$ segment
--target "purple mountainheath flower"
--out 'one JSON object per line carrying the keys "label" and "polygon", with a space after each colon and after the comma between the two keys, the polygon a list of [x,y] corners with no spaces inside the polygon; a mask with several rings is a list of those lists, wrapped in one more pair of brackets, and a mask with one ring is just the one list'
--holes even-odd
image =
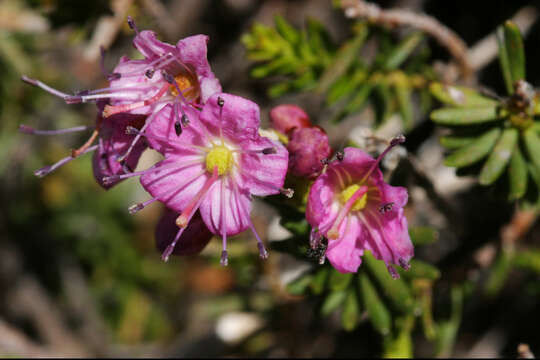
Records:
{"label": "purple mountainheath flower", "polygon": [[[250,219],[252,195],[265,196],[282,192],[289,195],[289,191],[282,189],[288,165],[288,152],[280,143],[259,135],[259,107],[249,100],[236,96],[222,93],[213,95],[206,103],[201,112],[192,108],[187,110],[190,117],[194,119],[184,130],[181,137],[176,136],[172,105],[167,105],[149,126],[144,134],[151,146],[162,153],[165,158],[150,169],[136,173],[124,175],[126,177],[140,175],[141,184],[154,197],[145,203],[135,205],[132,209],[137,210],[156,200],[163,202],[167,207],[179,213],[176,223],[179,229],[174,239],[164,252],[162,258],[167,260],[196,211],[200,211],[202,219],[211,232],[222,237],[223,248],[221,261],[222,265],[227,265],[227,237],[241,232],[250,227],[257,239],[261,257],[265,258],[267,253]],[[111,177],[113,181],[124,176]]]}
{"label": "purple mountainheath flower", "polygon": [[323,168],[323,160],[328,158],[331,154],[332,150],[329,144],[329,140],[324,130],[317,126],[295,129],[290,136],[287,146],[289,153],[289,170],[293,175],[303,177],[313,177],[318,175]]}
{"label": "purple mountainheath flower", "polygon": [[[202,219],[199,210],[194,215],[187,227],[179,239],[171,255],[177,255],[181,256],[194,255],[199,253],[204,249],[211,239],[213,235],[207,228]],[[155,232],[156,247],[160,252],[164,252],[173,240],[178,230],[175,220],[179,215],[179,213],[166,208],[164,213],[157,224]]]}
{"label": "purple mountainheath flower", "polygon": [[316,248],[324,236],[328,241],[326,255],[333,267],[343,273],[356,272],[361,263],[361,257],[365,250],[369,250],[376,258],[385,262],[390,273],[395,278],[399,276],[392,264],[408,269],[410,260],[415,253],[409,236],[407,221],[403,213],[403,207],[407,204],[408,195],[405,188],[391,186],[385,183],[378,164],[391,147],[404,142],[404,137],[400,136],[392,140],[391,145],[375,160],[360,149],[350,147],[344,148],[344,157],[330,163],[325,170],[315,181],[311,187],[306,208],[306,218],[313,228],[310,241],[312,247]]}

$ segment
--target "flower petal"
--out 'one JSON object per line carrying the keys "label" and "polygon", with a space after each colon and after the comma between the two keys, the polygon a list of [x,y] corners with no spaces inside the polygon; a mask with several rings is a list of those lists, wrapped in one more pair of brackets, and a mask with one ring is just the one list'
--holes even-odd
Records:
{"label": "flower petal", "polygon": [[[240,157],[239,166],[242,172],[242,176],[245,181],[242,186],[252,194],[258,196],[265,196],[279,193],[279,188],[283,187],[288,165],[288,152],[284,146],[278,142],[264,137],[260,137],[255,140],[247,140],[242,142],[239,147],[243,152]],[[275,154],[265,154],[259,152],[260,150],[271,148],[275,149]]]}
{"label": "flower petal", "polygon": [[161,161],[154,166],[157,170],[148,172],[140,177],[140,181],[144,188],[154,197],[156,197],[168,207],[180,213],[202,188],[208,177],[208,173],[205,168],[199,157],[195,156],[170,156]]}
{"label": "flower petal", "polygon": [[326,252],[326,256],[334,268],[341,273],[356,273],[362,261],[361,257],[364,251],[357,246],[357,241],[360,234],[363,230],[359,223],[357,218],[353,216],[349,216],[340,226],[340,237],[336,240],[328,240],[328,247]]}
{"label": "flower petal", "polygon": [[[208,192],[200,207],[201,216],[210,231],[217,235],[221,235],[224,227],[227,235],[230,236],[237,234],[245,230],[249,227],[249,218],[251,210],[251,200],[249,194],[245,192],[241,192],[227,177],[224,177],[214,183]],[[225,214],[222,214],[222,199],[224,203],[223,209]]]}
{"label": "flower petal", "polygon": [[145,30],[138,33],[134,39],[133,42],[134,45],[140,53],[144,55],[148,59],[155,59],[164,55],[168,53],[176,54],[177,50],[174,46],[157,40],[155,32],[149,30]]}

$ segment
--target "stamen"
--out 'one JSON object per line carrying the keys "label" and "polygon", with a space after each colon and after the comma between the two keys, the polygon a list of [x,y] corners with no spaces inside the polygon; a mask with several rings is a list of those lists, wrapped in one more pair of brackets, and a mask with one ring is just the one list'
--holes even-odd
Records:
{"label": "stamen", "polygon": [[148,69],[147,71],[146,69],[145,75],[148,79],[152,79],[153,75],[154,77],[155,70],[153,69]]}
{"label": "stamen", "polygon": [[176,135],[179,136],[181,135],[182,131],[181,123],[180,122],[176,122],[174,123],[175,131]]}
{"label": "stamen", "polygon": [[[41,178],[47,175],[53,171],[69,162],[74,159],[76,158],[74,157],[70,155],[70,156],[64,158],[52,165],[46,166],[35,171],[34,170],[34,175]],[[98,144],[88,148],[82,153],[80,155],[96,150],[98,148]]]}
{"label": "stamen", "polygon": [[167,262],[170,256],[174,250],[175,246],[181,235],[186,228],[181,228],[177,233],[172,243],[167,246],[161,257],[164,262]]}
{"label": "stamen", "polygon": [[[224,185],[225,181],[221,181],[220,204],[220,225],[222,229],[221,233],[222,237],[222,256],[220,262],[222,266],[228,266],[227,247],[227,240],[226,223],[225,225],[226,220],[226,216],[225,211],[226,211],[224,194],[225,194],[224,190]],[[214,169],[214,173],[217,169],[217,165]],[[225,253],[225,257],[223,256]]]}
{"label": "stamen", "polygon": [[181,108],[180,103],[176,101],[175,101],[173,105],[173,109],[175,120],[174,127],[175,125],[175,131],[177,136],[180,136],[182,132],[182,125],[181,121],[179,117],[179,112],[182,111],[182,117],[186,116],[185,115],[185,114]]}
{"label": "stamen", "polygon": [[149,139],[152,139],[163,142],[172,148],[177,149],[187,149],[192,150],[198,153],[209,152],[208,148],[192,144],[184,143],[173,143],[172,139],[156,135],[149,134],[143,133],[139,130],[131,126],[126,126],[126,135],[137,135],[139,134]]}
{"label": "stamen", "polygon": [[75,150],[72,150],[72,157],[74,157],[74,158],[85,152],[86,149],[91,146],[91,145],[95,140],[99,134],[98,130],[97,129],[93,131],[93,132],[89,139],[79,148]]}
{"label": "stamen", "polygon": [[71,95],[69,95],[53,88],[38,80],[30,78],[24,75],[21,78],[21,80],[33,86],[39,87],[40,88],[50,93],[55,96],[62,98],[65,98]]}
{"label": "stamen", "polygon": [[225,250],[223,250],[221,254],[220,264],[223,266],[227,266],[228,264],[228,252]]}
{"label": "stamen", "polygon": [[271,154],[276,154],[277,152],[276,148],[274,147],[268,147],[270,148],[266,148],[262,150],[262,154],[266,155]]}
{"label": "stamen", "polygon": [[190,220],[193,215],[200,205],[204,196],[219,177],[218,171],[218,167],[215,165],[212,176],[208,179],[200,190],[195,196],[188,204],[176,220],[176,225],[181,228],[186,227]]}
{"label": "stamen", "polygon": [[290,188],[279,188],[279,191],[280,193],[288,198],[292,198],[294,194],[294,190]]}
{"label": "stamen", "polygon": [[327,233],[327,238],[334,240],[339,237],[339,227],[345,217],[350,211],[354,205],[356,201],[366,194],[368,190],[368,186],[361,186],[346,202],[340,210],[331,228]]}
{"label": "stamen", "polygon": [[336,156],[337,160],[341,162],[342,160],[343,162],[344,158],[345,155],[343,151],[338,151],[336,154]]}
{"label": "stamen", "polygon": [[387,268],[392,278],[396,280],[400,278],[400,276],[398,272],[390,265],[387,265]]}
{"label": "stamen", "polygon": [[188,126],[190,122],[186,114],[183,114],[181,118],[182,125],[187,126]]}
{"label": "stamen", "polygon": [[139,34],[139,31],[135,23],[134,19],[130,16],[127,17],[127,22],[130,28],[130,29],[134,30],[136,34]]}
{"label": "stamen", "polygon": [[395,202],[388,202],[390,203],[386,203],[380,206],[379,211],[381,214],[385,214],[387,212],[391,211],[393,209],[394,203]]}
{"label": "stamen", "polygon": [[232,152],[244,154],[262,154],[264,155],[275,154],[277,153],[277,149],[273,147],[268,147],[270,148],[266,148],[259,150],[243,150],[239,149],[231,150]]}
{"label": "stamen", "polygon": [[410,265],[404,258],[400,257],[398,260],[399,263],[402,268],[406,271],[408,271],[410,269]]}
{"label": "stamen", "polygon": [[145,123],[137,134],[134,139],[131,143],[128,149],[124,155],[120,156],[117,160],[118,162],[122,162],[126,160],[134,148],[136,144],[140,139],[142,135],[151,122],[152,122],[159,112],[156,112],[146,119]]}
{"label": "stamen", "polygon": [[200,163],[200,160],[195,160],[179,165],[175,163],[164,166],[154,166],[144,170],[136,172],[132,172],[124,174],[116,174],[106,177],[102,179],[105,185],[110,185],[118,181],[129,178],[134,177],[141,176],[146,174],[163,170],[173,169],[177,169],[179,170],[184,169],[192,165]]}
{"label": "stamen", "polygon": [[169,86],[168,84],[164,84],[156,94],[150,98],[146,100],[133,103],[113,106],[111,105],[106,105],[103,111],[103,117],[109,117],[115,114],[124,112],[150,105],[154,103],[164,95],[167,91]]}
{"label": "stamen", "polygon": [[85,126],[81,126],[70,128],[55,130],[37,130],[29,126],[25,125],[20,125],[19,130],[21,133],[35,135],[59,135],[68,133],[79,132],[87,130],[92,128],[93,127]]}
{"label": "stamen", "polygon": [[128,209],[128,212],[133,215],[134,214],[143,209],[150,204],[151,204],[159,199],[156,197],[154,198],[152,198],[144,202],[135,204],[130,206]]}
{"label": "stamen", "polygon": [[392,139],[389,146],[380,154],[376,160],[369,169],[360,182],[361,183],[362,183],[368,179],[372,172],[373,172],[380,162],[384,157],[391,149],[397,145],[404,143],[406,139],[404,135],[398,135]]}

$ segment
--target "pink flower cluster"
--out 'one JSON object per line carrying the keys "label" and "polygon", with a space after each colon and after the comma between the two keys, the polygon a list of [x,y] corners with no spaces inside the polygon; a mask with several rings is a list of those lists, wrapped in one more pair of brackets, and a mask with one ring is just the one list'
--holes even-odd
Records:
{"label": "pink flower cluster", "polygon": [[[93,152],[93,170],[97,182],[106,190],[127,178],[138,176],[143,187],[152,196],[148,201],[131,206],[129,212],[134,213],[157,201],[162,202],[168,209],[156,227],[156,244],[166,261],[171,254],[186,255],[199,253],[215,234],[222,239],[221,264],[228,264],[227,239],[248,229],[252,230],[257,240],[260,256],[265,259],[268,254],[250,218],[253,196],[265,196],[282,193],[291,195],[291,189],[282,189],[288,169],[292,175],[313,180],[305,215],[313,228],[311,244],[318,247],[323,238],[328,239],[327,259],[341,272],[355,272],[360,264],[363,250],[370,250],[388,265],[396,263],[406,268],[412,253],[403,207],[407,201],[406,189],[391,187],[384,182],[376,161],[358,149],[349,148],[334,162],[326,160],[333,153],[324,130],[311,124],[309,118],[302,109],[287,104],[271,111],[272,126],[287,139],[285,147],[282,143],[260,135],[260,113],[258,105],[249,100],[223,92],[207,61],[207,36],[197,35],[185,38],[172,45],[159,41],[152,31],[139,31],[130,17],[127,21],[136,33],[133,45],[145,58],[138,60],[122,57],[112,73],[104,72],[110,84],[106,88],[84,91],[71,95],[58,91],[39,81],[23,76],[23,80],[63,99],[67,103],[96,102],[98,113],[91,137],[82,146],[57,163],[37,170],[36,176],[44,176],[83,154]],[[162,160],[144,171],[135,171],[142,152],[149,147],[164,155]],[[86,126],[52,131],[37,130],[21,124],[21,132],[39,135],[60,134],[88,130]],[[385,212],[378,211],[383,204]]]}

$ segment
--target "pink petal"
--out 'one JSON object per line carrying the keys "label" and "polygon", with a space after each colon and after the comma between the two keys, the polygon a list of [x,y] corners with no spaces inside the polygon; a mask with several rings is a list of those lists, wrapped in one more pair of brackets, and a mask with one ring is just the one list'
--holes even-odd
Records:
{"label": "pink petal", "polygon": [[[183,157],[170,156],[156,164],[155,167],[160,169],[156,171],[146,173],[140,177],[140,181],[144,188],[154,197],[156,197],[168,207],[173,210],[180,212],[185,208],[190,201],[202,188],[209,175],[204,166],[204,162],[198,161],[200,157],[194,156],[181,156]],[[196,160],[197,164],[193,164]]]}
{"label": "pink petal", "polygon": [[169,44],[157,40],[155,32],[148,30],[143,31],[139,32],[133,41],[134,45],[140,53],[144,55],[148,59],[154,59],[162,56],[168,53],[176,54],[176,48]]}
{"label": "pink petal", "polygon": [[[200,206],[201,215],[205,223],[210,231],[217,235],[221,235],[223,227],[225,227],[226,235],[231,236],[237,234],[245,230],[249,227],[249,214],[251,211],[251,200],[249,194],[238,191],[226,176],[213,184]],[[224,204],[224,215],[222,220],[221,204],[223,198]]]}
{"label": "pink petal", "polygon": [[328,240],[328,247],[326,252],[326,256],[335,269],[342,273],[356,273],[362,261],[361,257],[364,251],[357,244],[357,240],[360,234],[363,230],[359,223],[357,218],[353,216],[350,216],[344,220],[339,229],[340,237],[336,240]]}
{"label": "pink petal", "polygon": [[[277,142],[264,137],[260,137],[255,140],[248,140],[244,141],[240,144],[240,148],[244,151],[240,158],[240,166],[242,170],[242,176],[246,182],[242,185],[252,194],[258,196],[265,196],[279,193],[279,189],[283,186],[287,171],[288,157],[288,153],[284,146]],[[273,148],[277,152],[273,154],[254,153],[256,151],[260,151],[267,148]],[[251,150],[252,153],[246,153]]]}

